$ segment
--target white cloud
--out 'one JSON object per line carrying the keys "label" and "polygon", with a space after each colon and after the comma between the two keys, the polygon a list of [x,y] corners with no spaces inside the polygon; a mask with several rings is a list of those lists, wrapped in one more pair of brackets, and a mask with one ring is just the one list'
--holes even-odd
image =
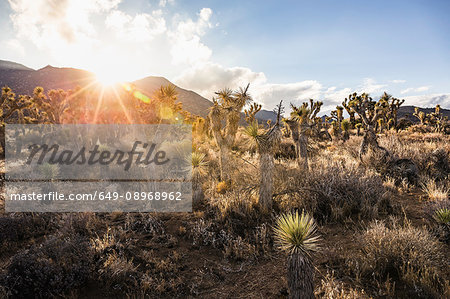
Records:
{"label": "white cloud", "polygon": [[430,107],[434,107],[438,104],[440,104],[442,108],[446,108],[449,109],[450,107],[450,94],[431,94],[427,95],[420,95],[404,97],[405,101],[404,105],[412,105],[426,108],[427,107],[432,108]]}
{"label": "white cloud", "polygon": [[258,73],[243,67],[237,67],[227,68],[215,63],[207,62],[209,63],[199,64],[185,71],[182,75],[175,79],[176,84],[194,90],[210,100],[213,97],[215,92],[226,87],[231,88],[236,88],[239,86],[243,86],[249,83],[253,86],[266,82],[266,78],[264,74],[260,72]]}
{"label": "white cloud", "polygon": [[108,16],[105,21],[105,23],[108,28],[114,29],[115,34],[124,40],[144,42],[150,41],[157,35],[164,33],[166,30],[166,25],[165,20],[162,16],[162,10],[156,10],[149,14],[145,13],[137,14],[134,17],[119,10],[113,10]]}
{"label": "white cloud", "polygon": [[190,19],[178,22],[175,29],[169,32],[169,37],[172,44],[171,49],[172,61],[175,65],[184,63],[192,65],[195,65],[199,63],[204,63],[208,61],[212,54],[211,49],[201,42],[201,37],[205,34],[207,29],[212,27],[210,20],[213,11],[209,8],[203,8],[199,11],[197,22]]}
{"label": "white cloud", "polygon": [[406,83],[406,80],[392,80],[389,82],[396,84]]}
{"label": "white cloud", "polygon": [[250,82],[250,92],[256,102],[261,103],[265,109],[271,110],[282,99],[287,106],[291,102],[295,104],[299,104],[312,98],[316,100],[321,100],[325,101],[322,111],[326,113],[335,108],[352,90],[348,88],[337,89],[336,87],[324,88],[321,83],[315,80],[308,80],[290,83],[278,83],[280,84],[269,83],[264,73],[260,72],[255,72],[248,68],[240,67],[235,67],[227,68],[215,63],[204,63],[188,70],[176,79],[175,83],[181,87],[191,89],[197,92],[206,98],[211,99],[215,92],[226,87],[233,89],[244,86]]}
{"label": "white cloud", "polygon": [[363,83],[358,90],[359,92],[363,92],[371,94],[371,93],[383,91],[381,90],[388,85],[384,84],[377,84],[377,82],[372,78],[365,78],[364,80],[363,78]]}
{"label": "white cloud", "polygon": [[430,87],[431,86],[420,86],[422,87],[412,88],[408,88],[401,91],[400,93],[403,94],[414,92],[421,92],[428,91]]}
{"label": "white cloud", "polygon": [[174,0],[160,0],[159,3],[159,5],[160,7],[164,7],[168,4],[166,3],[173,4],[174,2]]}
{"label": "white cloud", "polygon": [[6,42],[7,47],[13,51],[14,53],[18,53],[20,56],[24,56],[25,54],[25,49],[17,39],[11,39]]}
{"label": "white cloud", "polygon": [[87,0],[64,0],[60,1],[44,0],[8,0],[13,12],[10,16],[17,33],[18,37],[30,40],[40,48],[48,46],[56,47],[60,44],[64,43],[68,44],[80,41],[86,42],[91,37],[94,32],[94,28],[89,19],[91,14],[105,12],[117,7],[121,0],[97,0],[93,1]]}

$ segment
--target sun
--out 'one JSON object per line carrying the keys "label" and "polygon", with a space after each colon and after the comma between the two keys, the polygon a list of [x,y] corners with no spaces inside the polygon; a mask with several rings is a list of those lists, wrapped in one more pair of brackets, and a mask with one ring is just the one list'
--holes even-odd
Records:
{"label": "sun", "polygon": [[96,78],[97,82],[104,86],[112,86],[126,81],[121,75],[121,74],[116,71],[111,71],[105,70],[107,71],[99,71],[95,73]]}

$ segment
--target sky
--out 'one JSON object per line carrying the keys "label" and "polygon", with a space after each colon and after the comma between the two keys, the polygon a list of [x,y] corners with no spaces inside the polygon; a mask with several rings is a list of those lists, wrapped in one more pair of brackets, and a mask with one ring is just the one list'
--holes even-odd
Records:
{"label": "sky", "polygon": [[0,27],[2,34],[0,49],[0,59],[15,61],[36,69],[49,65],[60,67],[72,67],[90,70],[106,81],[135,80],[151,75],[162,76],[181,87],[194,90],[210,100],[216,91],[226,87],[236,89],[249,83],[254,100],[270,110],[281,100],[298,104],[310,98],[324,101],[323,112],[331,110],[351,92],[369,92],[374,98],[386,91],[396,97],[406,99],[405,105],[432,107],[439,103],[444,109],[450,107],[450,1],[399,1],[322,0],[312,1],[269,1],[128,0],[0,0]]}

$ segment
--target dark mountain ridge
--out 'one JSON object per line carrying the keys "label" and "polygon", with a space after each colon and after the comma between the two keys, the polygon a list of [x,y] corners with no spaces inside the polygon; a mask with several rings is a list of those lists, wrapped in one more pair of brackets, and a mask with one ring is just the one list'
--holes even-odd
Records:
{"label": "dark mountain ridge", "polygon": [[[78,86],[83,87],[87,86],[96,82],[95,74],[85,70],[64,67],[60,68],[48,65],[40,69],[35,70],[14,62],[0,60],[0,87],[8,86],[17,94],[26,94],[31,95],[36,86],[41,86],[46,91],[53,89],[61,89],[66,90],[73,89]],[[150,76],[132,82],[139,90],[148,95],[153,94],[160,86],[171,84],[175,85],[178,93],[179,100],[183,105],[183,109],[193,114],[204,117],[208,114],[208,109],[212,106],[212,102],[193,91],[179,87],[163,77],[154,76]],[[272,111],[262,110],[255,116],[263,122],[269,119],[276,120],[276,115]]]}

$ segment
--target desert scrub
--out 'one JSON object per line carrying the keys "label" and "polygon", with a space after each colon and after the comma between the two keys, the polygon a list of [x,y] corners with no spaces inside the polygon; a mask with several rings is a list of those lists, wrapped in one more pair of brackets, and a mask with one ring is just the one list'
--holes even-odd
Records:
{"label": "desert scrub", "polygon": [[321,279],[320,285],[315,289],[315,294],[318,298],[331,299],[366,299],[373,298],[366,294],[364,290],[360,290],[348,287],[342,282],[338,280],[334,277],[334,273],[328,273],[325,277]]}
{"label": "desert scrub", "polygon": [[5,281],[5,287],[11,294],[13,298],[45,298],[62,296],[73,291],[85,283],[90,277],[92,269],[92,252],[87,238],[81,237],[63,238],[52,237],[40,245],[34,245],[28,250],[23,251],[13,256],[10,265],[8,266]]}
{"label": "desert scrub", "polygon": [[383,186],[383,182],[380,176],[372,172],[360,168],[352,167],[346,167],[340,163],[336,163],[329,161],[312,166],[308,175],[295,171],[291,171],[284,169],[280,169],[276,177],[277,181],[275,185],[277,189],[275,192],[277,196],[277,200],[282,209],[288,210],[294,208],[304,209],[312,213],[315,219],[321,222],[337,221],[341,222],[347,219],[364,219],[366,220],[376,218],[382,215],[393,213],[394,210],[391,204],[389,191]]}
{"label": "desert scrub", "polygon": [[10,250],[15,248],[21,242],[44,235],[53,231],[56,225],[51,225],[56,223],[58,217],[57,215],[41,214],[21,213],[23,214],[11,214],[7,216],[0,217],[0,252],[7,248]]}
{"label": "desert scrub", "polygon": [[382,222],[373,222],[359,237],[361,244],[361,255],[354,259],[350,259],[349,265],[352,269],[355,276],[365,279],[369,282],[375,280],[379,286],[392,279],[396,282],[401,282],[408,289],[414,293],[410,295],[426,298],[443,298],[442,296],[449,295],[449,283],[440,271],[440,267],[448,267],[448,260],[443,253],[442,245],[427,230],[413,227],[408,223],[400,225],[394,220],[389,226]]}
{"label": "desert scrub", "polygon": [[427,194],[428,198],[432,201],[436,201],[440,202],[445,201],[448,199],[449,189],[448,189],[442,184],[437,183],[436,181],[428,178],[429,179],[425,179],[422,183],[422,188],[423,192]]}

